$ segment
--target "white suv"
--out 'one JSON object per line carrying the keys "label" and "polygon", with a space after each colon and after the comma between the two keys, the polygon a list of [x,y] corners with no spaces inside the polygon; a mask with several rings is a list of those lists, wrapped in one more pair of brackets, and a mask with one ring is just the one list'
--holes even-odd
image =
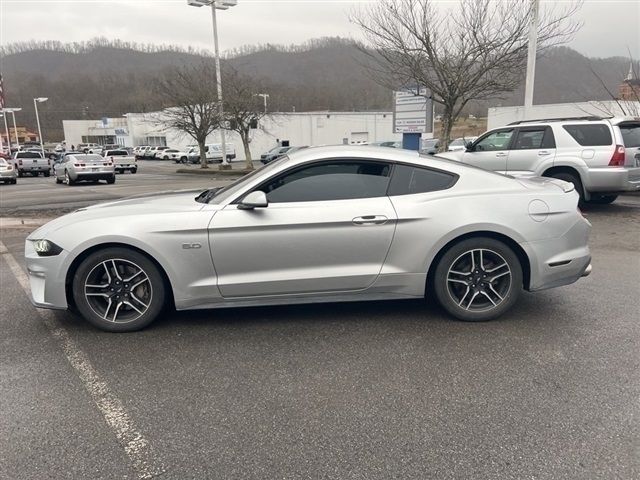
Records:
{"label": "white suv", "polygon": [[441,153],[437,156],[474,165],[478,167],[516,176],[541,176],[557,178],[573,183],[580,195],[582,203],[604,204],[613,202],[619,193],[630,191],[640,191],[640,118],[614,118],[581,117],[575,118],[537,120],[516,122],[487,132],[461,151]]}

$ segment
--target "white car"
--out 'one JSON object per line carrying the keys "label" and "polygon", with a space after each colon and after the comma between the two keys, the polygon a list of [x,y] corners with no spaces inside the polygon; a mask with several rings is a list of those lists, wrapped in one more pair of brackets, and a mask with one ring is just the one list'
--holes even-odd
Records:
{"label": "white car", "polygon": [[450,144],[447,151],[464,151],[467,145],[475,141],[479,137],[475,136],[470,137],[462,137],[454,139]]}

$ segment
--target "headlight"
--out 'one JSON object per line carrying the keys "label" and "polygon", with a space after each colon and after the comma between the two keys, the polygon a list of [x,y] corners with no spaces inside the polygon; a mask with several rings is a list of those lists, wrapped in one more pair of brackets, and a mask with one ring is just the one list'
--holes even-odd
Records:
{"label": "headlight", "polygon": [[37,240],[33,240],[34,249],[39,256],[54,256],[59,254],[62,252],[62,248],[52,242],[48,240],[42,239]]}

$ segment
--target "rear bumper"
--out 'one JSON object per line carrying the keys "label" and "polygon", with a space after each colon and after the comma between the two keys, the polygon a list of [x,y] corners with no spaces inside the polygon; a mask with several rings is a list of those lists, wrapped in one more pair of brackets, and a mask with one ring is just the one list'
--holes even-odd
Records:
{"label": "rear bumper", "polygon": [[43,172],[50,171],[51,166],[47,165],[18,165],[17,169],[24,172],[35,172],[33,171]]}
{"label": "rear bumper", "polygon": [[113,171],[91,172],[76,172],[75,174],[69,173],[70,177],[75,181],[85,181],[102,180],[106,180],[114,177],[116,171],[112,170]]}
{"label": "rear bumper", "polygon": [[529,291],[537,291],[567,285],[575,282],[582,277],[587,276],[591,273],[591,254],[587,243],[591,225],[585,220],[581,218],[560,237],[546,240],[520,244],[530,259],[530,274]]}
{"label": "rear bumper", "polygon": [[604,167],[602,168],[591,168],[586,171],[585,188],[591,192],[611,192],[609,193],[632,191],[640,191],[640,168],[614,167]]}
{"label": "rear bumper", "polygon": [[4,181],[13,179],[17,177],[17,173],[15,169],[8,171],[0,171],[0,180]]}

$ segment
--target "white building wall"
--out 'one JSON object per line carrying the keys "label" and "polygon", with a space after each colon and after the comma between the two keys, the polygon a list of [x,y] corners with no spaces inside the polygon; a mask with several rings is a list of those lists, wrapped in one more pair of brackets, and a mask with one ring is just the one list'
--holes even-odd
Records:
{"label": "white building wall", "polygon": [[623,102],[619,103],[615,101],[589,101],[591,102],[555,104],[535,105],[525,114],[524,106],[502,107],[489,108],[487,122],[487,128],[491,129],[503,126],[516,121],[552,118],[565,118],[570,117],[593,116],[609,117],[612,116],[637,115],[640,110],[640,102]]}
{"label": "white building wall", "polygon": [[[388,112],[293,112],[291,113],[276,113],[262,119],[258,129],[253,131],[250,147],[252,158],[256,159],[263,153],[277,145],[275,140],[288,141],[293,146],[311,145],[315,146],[336,144],[402,140],[402,135],[392,133],[392,114]],[[164,137],[167,146],[183,148],[196,142],[184,133],[163,127],[159,122],[159,113],[128,113],[126,117],[107,119],[107,127],[103,129],[101,120],[78,120],[62,121],[67,145],[82,143],[82,136],[91,135],[114,135],[117,129],[126,131],[127,135],[118,135],[118,139],[122,139],[124,146],[132,146],[148,144],[148,137]],[[238,134],[226,131],[226,141],[234,144],[238,160],[245,160],[245,155],[241,140]],[[220,132],[216,131],[208,137],[207,143],[220,143]]]}

